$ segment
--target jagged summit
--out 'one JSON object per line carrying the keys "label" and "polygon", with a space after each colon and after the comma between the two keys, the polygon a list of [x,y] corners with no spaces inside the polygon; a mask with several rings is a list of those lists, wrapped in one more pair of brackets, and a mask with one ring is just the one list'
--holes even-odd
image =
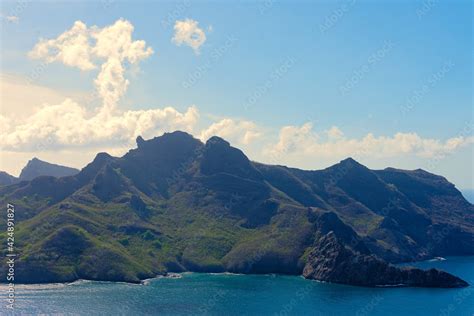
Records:
{"label": "jagged summit", "polygon": [[145,143],[145,140],[141,137],[143,136],[137,136],[136,141],[138,149],[139,148]]}
{"label": "jagged summit", "polygon": [[94,177],[101,169],[104,166],[118,159],[105,152],[101,152],[96,155],[96,156],[93,161],[83,168],[80,172],[78,176],[82,179],[85,179],[82,181],[86,181]]}
{"label": "jagged summit", "polygon": [[35,157],[30,160],[27,164],[22,170],[19,177],[20,180],[31,180],[39,176],[45,175],[49,176],[60,177],[73,175],[78,173],[80,171],[77,169],[63,166],[46,162]]}
{"label": "jagged summit", "polygon": [[77,169],[63,166],[46,162],[41,160],[36,157],[34,157],[28,161],[26,165],[22,170],[18,178],[0,170],[0,186],[6,185],[10,185],[15,184],[21,181],[28,181],[32,180],[37,177],[42,176],[46,176],[61,177],[75,175],[80,171]]}
{"label": "jagged summit", "polygon": [[360,165],[360,163],[359,163],[354,159],[351,157],[349,157],[340,161],[341,164],[355,164]]}
{"label": "jagged summit", "polygon": [[342,160],[338,163],[328,168],[336,167],[351,168],[368,168],[351,157],[349,157],[347,158]]}
{"label": "jagged summit", "polygon": [[[195,146],[202,143],[198,140],[188,133],[181,131],[174,131],[176,132],[164,133],[163,135],[146,140],[141,136],[136,137],[137,148],[136,150],[149,152],[154,151],[156,152],[161,151],[165,151],[169,150],[174,151],[179,147],[185,146],[187,147],[191,146]],[[130,152],[134,152],[133,148]]]}
{"label": "jagged summit", "polygon": [[166,132],[159,136],[146,140],[141,136],[137,136],[136,140],[137,144],[137,145],[150,144],[162,141],[174,142],[178,142],[185,141],[191,139],[197,140],[192,135],[186,132],[177,130],[178,131],[170,132]]}
{"label": "jagged summit", "polygon": [[219,145],[229,147],[230,145],[230,143],[220,137],[216,136],[213,136],[207,140],[206,145],[207,146]]}
{"label": "jagged summit", "polygon": [[94,159],[93,162],[98,162],[110,160],[115,158],[109,154],[105,152],[99,152]]}

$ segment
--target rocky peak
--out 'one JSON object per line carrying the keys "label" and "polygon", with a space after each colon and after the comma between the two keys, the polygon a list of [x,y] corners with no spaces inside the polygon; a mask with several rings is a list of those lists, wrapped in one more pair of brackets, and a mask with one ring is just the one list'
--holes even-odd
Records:
{"label": "rocky peak", "polygon": [[30,160],[27,164],[22,170],[19,176],[20,180],[31,180],[39,176],[46,176],[61,177],[75,175],[80,171],[76,169],[46,162],[35,157]]}
{"label": "rocky peak", "polygon": [[209,138],[207,142],[206,143],[206,147],[217,146],[230,147],[230,143],[223,139],[217,136],[212,136],[214,137]]}
{"label": "rocky peak", "polygon": [[193,148],[201,144],[201,142],[188,133],[180,131],[177,131],[169,133],[165,133],[161,136],[153,138],[145,141],[141,135],[136,138],[137,147],[139,148],[130,151],[133,155],[137,155],[138,153],[148,155],[165,155],[168,153],[177,154],[178,152],[185,151],[190,148]]}
{"label": "rocky peak", "polygon": [[228,142],[219,137],[215,136],[207,140],[200,165],[202,173],[207,175],[219,173],[225,173],[235,175],[244,178],[259,179],[262,177],[260,173],[252,164],[245,154],[240,150],[231,146]]}
{"label": "rocky peak", "polygon": [[353,165],[362,165],[356,161],[356,160],[351,157],[349,157],[345,159],[340,161],[340,164]]}
{"label": "rocky peak", "polygon": [[303,276],[306,278],[330,282],[372,287],[383,286],[403,286],[426,287],[453,288],[465,287],[469,284],[461,279],[448,273],[439,270],[433,269],[427,271],[411,267],[401,268],[391,265],[380,259],[372,255],[367,255],[356,252],[339,240],[334,232],[330,231],[325,235],[320,237],[316,242],[308,257],[308,260],[303,271]]}
{"label": "rocky peak", "polygon": [[137,146],[138,148],[142,147],[145,142],[145,141],[141,136],[137,136],[136,140]]}

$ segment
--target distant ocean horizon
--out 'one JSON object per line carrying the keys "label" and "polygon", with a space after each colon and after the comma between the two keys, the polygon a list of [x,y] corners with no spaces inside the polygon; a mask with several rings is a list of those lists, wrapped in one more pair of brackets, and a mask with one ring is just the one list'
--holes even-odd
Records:
{"label": "distant ocean horizon", "polygon": [[474,189],[461,189],[460,191],[467,201],[468,201],[472,204],[474,204]]}
{"label": "distant ocean horizon", "polygon": [[[158,278],[147,280],[146,285],[106,282],[80,281],[69,284],[16,285],[16,295],[15,314],[116,315],[187,315],[191,314],[206,315],[372,315],[467,315],[472,316],[474,312],[474,256],[468,257],[450,257],[445,260],[431,260],[409,264],[424,268],[434,267],[445,270],[461,277],[470,283],[470,287],[459,289],[401,288],[368,288],[326,283],[304,279],[298,276],[272,275],[246,275],[222,274],[185,273],[173,278]],[[2,303],[0,314],[11,315]]]}

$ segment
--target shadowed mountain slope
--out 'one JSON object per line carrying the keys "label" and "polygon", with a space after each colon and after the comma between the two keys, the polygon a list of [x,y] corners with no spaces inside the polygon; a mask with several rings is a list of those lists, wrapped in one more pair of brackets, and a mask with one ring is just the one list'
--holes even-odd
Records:
{"label": "shadowed mountain slope", "polygon": [[19,179],[3,171],[0,171],[0,186],[3,185],[10,185],[18,182],[19,180]]}
{"label": "shadowed mountain slope", "polygon": [[0,186],[5,185],[9,185],[17,183],[21,181],[30,181],[37,177],[42,176],[50,176],[58,178],[77,174],[79,170],[72,168],[59,165],[53,164],[40,160],[36,158],[31,159],[33,160],[28,161],[27,165],[23,168],[19,177],[15,177],[5,172],[0,171]]}
{"label": "shadowed mountain slope", "polygon": [[19,177],[20,180],[31,180],[37,177],[42,176],[51,176],[59,178],[60,177],[68,176],[76,174],[80,171],[77,169],[49,163],[38,159],[34,158],[27,163],[27,164],[22,170]]}

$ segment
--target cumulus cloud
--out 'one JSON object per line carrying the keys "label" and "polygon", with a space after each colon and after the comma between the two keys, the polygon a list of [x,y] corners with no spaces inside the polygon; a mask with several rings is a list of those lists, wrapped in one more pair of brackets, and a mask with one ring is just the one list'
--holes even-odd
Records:
{"label": "cumulus cloud", "polygon": [[269,150],[269,153],[273,155],[281,155],[288,152],[297,150],[301,146],[306,143],[309,144],[313,141],[317,141],[317,136],[312,133],[312,123],[306,123],[300,127],[296,126],[286,126],[282,127],[279,133],[279,139],[277,143]]}
{"label": "cumulus cloud", "polygon": [[74,96],[74,98],[82,98],[83,96],[80,92],[72,91],[59,91],[36,84],[31,80],[25,80],[24,78],[17,76],[4,74],[0,74],[0,102],[3,106],[0,106],[0,115],[9,116],[17,118],[23,118],[27,117],[33,113],[42,105],[46,103],[53,104],[57,104],[62,102],[68,97]]}
{"label": "cumulus cloud", "polygon": [[51,63],[58,60],[68,66],[76,67],[82,70],[90,70],[96,68],[96,65],[92,62],[90,36],[90,31],[84,23],[80,21],[76,21],[71,29],[66,31],[55,39],[40,39],[40,40],[29,53],[29,57],[35,59],[44,59],[46,62]]}
{"label": "cumulus cloud", "polygon": [[357,158],[367,157],[376,158],[386,158],[400,156],[408,154],[426,158],[433,158],[446,155],[460,148],[474,143],[474,137],[470,136],[458,136],[443,141],[435,139],[423,138],[415,133],[405,133],[399,132],[392,136],[376,136],[371,132],[361,138],[347,138],[339,128],[335,127],[321,133],[317,133],[313,131],[313,127],[311,123],[307,123],[301,126],[286,126],[280,129],[278,141],[265,149],[265,155],[268,159],[279,160],[283,160],[288,157],[298,157],[302,160],[314,159],[313,160],[330,158],[335,160],[345,158],[349,156]]}
{"label": "cumulus cloud", "polygon": [[81,21],[76,21],[72,27],[54,39],[41,39],[29,53],[29,57],[35,59],[42,59],[48,63],[57,62],[86,71],[101,68],[94,82],[98,93],[103,103],[102,113],[108,113],[114,109],[118,101],[126,92],[129,82],[125,77],[125,67],[124,63],[135,64],[153,54],[153,49],[146,46],[146,42],[142,40],[132,40],[132,34],[135,27],[128,21],[120,19],[111,25],[103,28],[95,26],[88,27]]}
{"label": "cumulus cloud", "polygon": [[5,20],[8,22],[13,23],[19,23],[19,17],[14,15],[7,15],[9,16],[5,16]]}
{"label": "cumulus cloud", "polygon": [[198,22],[194,20],[190,19],[186,19],[181,21],[179,20],[176,21],[174,27],[174,36],[172,40],[176,45],[180,46],[184,44],[192,48],[196,54],[199,54],[199,50],[206,40],[206,35],[204,31],[198,26]]}
{"label": "cumulus cloud", "polygon": [[[116,107],[118,102],[125,93],[129,83],[125,76],[125,67],[130,64],[135,64],[151,55],[153,51],[144,41],[132,39],[133,25],[129,22],[121,19],[109,26],[102,28],[96,26],[88,27],[81,21],[77,21],[71,28],[54,39],[41,39],[29,54],[30,57],[44,60],[48,63],[57,62],[86,71],[98,69],[98,75],[94,81],[97,94],[102,102],[98,110],[92,111],[69,97],[60,102],[39,104],[34,112],[26,118],[19,118],[14,115],[0,114],[1,129],[0,134],[0,146],[2,150],[19,151],[54,149],[67,147],[108,146],[121,146],[131,143],[139,134],[149,138],[165,131],[179,129],[191,132],[199,116],[197,108],[193,106],[182,112],[170,107],[159,109],[119,111]],[[16,104],[10,103],[5,106],[13,109]]]}
{"label": "cumulus cloud", "polygon": [[253,122],[244,120],[235,120],[227,118],[212,124],[201,132],[200,137],[201,141],[205,141],[213,136],[218,136],[223,138],[229,141],[233,144],[238,145],[248,145],[255,140],[261,136],[260,128]]}
{"label": "cumulus cloud", "polygon": [[342,138],[343,138],[343,133],[338,127],[334,126],[325,132],[330,140],[338,140]]}
{"label": "cumulus cloud", "polygon": [[[178,129],[191,132],[199,116],[196,107],[191,106],[184,112],[180,112],[171,107],[159,109],[127,111],[112,115],[105,119],[99,114],[90,116],[82,106],[69,99],[57,105],[46,105],[21,123],[12,124],[1,134],[2,142],[2,149],[6,150],[29,151],[49,149],[100,146],[119,146],[130,145],[139,134],[149,138],[166,131]],[[7,119],[0,116],[0,122]]]}

